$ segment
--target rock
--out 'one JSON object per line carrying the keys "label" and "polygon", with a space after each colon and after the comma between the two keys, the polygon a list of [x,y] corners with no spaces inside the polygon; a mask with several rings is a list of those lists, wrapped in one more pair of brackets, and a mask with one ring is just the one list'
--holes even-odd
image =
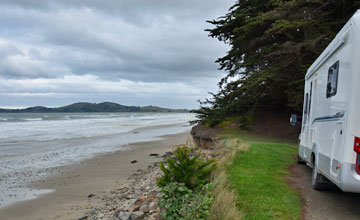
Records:
{"label": "rock", "polygon": [[147,201],[141,205],[139,210],[145,213],[148,213],[150,210],[150,206],[149,205],[151,202],[151,200],[149,200]]}
{"label": "rock", "polygon": [[144,218],[144,213],[140,211],[137,211],[130,214],[130,220],[143,220]]}
{"label": "rock", "polygon": [[131,212],[139,211],[141,206],[142,206],[142,204],[146,201],[146,197],[142,196],[140,197],[136,200],[136,202],[127,210]]}
{"label": "rock", "polygon": [[128,220],[130,217],[131,213],[129,212],[122,212],[116,216],[117,219],[122,220]]}
{"label": "rock", "polygon": [[167,152],[161,157],[165,158],[173,155],[173,152],[169,151],[170,152]]}
{"label": "rock", "polygon": [[141,206],[139,205],[134,204],[134,205],[127,210],[130,212],[132,212],[139,211]]}
{"label": "rock", "polygon": [[94,197],[96,195],[92,194],[90,194],[89,193],[88,198]]}
{"label": "rock", "polygon": [[[88,207],[92,209],[89,213],[88,218],[83,220],[128,220],[132,219],[143,220],[160,220],[160,209],[157,204],[160,194],[156,179],[163,174],[157,163],[149,166],[147,169],[136,172],[129,178],[131,180],[130,185],[123,186],[111,191],[110,192],[100,196],[103,204],[99,206]],[[171,151],[165,154],[171,156]],[[91,195],[93,196],[97,197],[100,195]]]}
{"label": "rock", "polygon": [[77,219],[80,220],[84,220],[88,219],[88,216],[84,216],[84,217]]}
{"label": "rock", "polygon": [[141,206],[139,210],[140,211],[146,213],[150,212],[150,210],[149,206],[145,204],[146,205]]}
{"label": "rock", "polygon": [[131,164],[137,163],[137,160],[133,160],[132,162],[131,160]]}
{"label": "rock", "polygon": [[158,203],[154,201],[152,201],[149,205],[150,210],[154,210],[158,208]]}

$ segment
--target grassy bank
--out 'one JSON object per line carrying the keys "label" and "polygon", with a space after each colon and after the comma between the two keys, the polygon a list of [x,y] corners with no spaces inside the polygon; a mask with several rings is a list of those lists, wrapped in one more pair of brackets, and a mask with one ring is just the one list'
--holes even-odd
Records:
{"label": "grassy bank", "polygon": [[[232,219],[236,215],[236,219],[252,219],[256,220],[279,219],[299,219],[301,211],[301,203],[297,192],[286,184],[286,177],[290,175],[288,168],[290,164],[295,163],[294,158],[297,152],[297,147],[293,145],[279,144],[280,140],[275,140],[245,136],[243,135],[230,134],[226,136],[222,137],[223,141],[219,150],[220,158],[217,181],[219,182],[219,190],[224,190],[234,196],[230,199],[218,197],[218,203],[213,205],[213,214],[218,213],[222,213],[224,219]],[[227,206],[233,207],[232,212],[232,217],[226,215],[229,211]],[[225,210],[221,211],[218,207],[221,203]],[[289,143],[290,141],[282,140],[281,142]]]}

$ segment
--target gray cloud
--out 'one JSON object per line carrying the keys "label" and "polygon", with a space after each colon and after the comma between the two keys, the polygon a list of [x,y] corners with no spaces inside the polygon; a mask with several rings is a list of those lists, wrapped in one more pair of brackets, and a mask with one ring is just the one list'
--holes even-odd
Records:
{"label": "gray cloud", "polygon": [[[64,83],[64,79],[79,76],[78,80],[84,80],[94,84],[114,82],[130,90],[139,85],[157,85],[165,88],[156,92],[181,97],[188,95],[171,92],[171,86],[185,84],[181,89],[187,90],[192,97],[192,103],[183,105],[195,106],[195,95],[199,98],[207,96],[207,92],[216,89],[216,82],[221,76],[214,61],[217,57],[223,56],[227,48],[216,40],[208,38],[203,29],[210,27],[205,21],[223,15],[232,4],[234,0],[199,0],[195,1],[185,0],[180,1],[146,0],[111,0],[107,1],[89,0],[54,0],[50,1],[36,0],[31,1],[23,0],[2,0],[0,6],[0,78],[9,85],[0,89],[0,105],[11,105],[6,97],[15,97],[44,94],[59,94],[63,91],[79,99],[93,97],[100,92],[103,99],[107,93],[109,99],[124,91],[118,90],[113,90],[102,93],[100,88],[94,88],[81,84],[76,91],[68,83]],[[27,87],[18,82],[33,83],[37,80],[49,83],[53,87],[40,89],[29,86]],[[122,98],[130,101],[132,96],[140,100],[142,96],[134,92]],[[199,86],[199,82],[211,82],[215,85]],[[58,100],[66,100],[59,97]]]}

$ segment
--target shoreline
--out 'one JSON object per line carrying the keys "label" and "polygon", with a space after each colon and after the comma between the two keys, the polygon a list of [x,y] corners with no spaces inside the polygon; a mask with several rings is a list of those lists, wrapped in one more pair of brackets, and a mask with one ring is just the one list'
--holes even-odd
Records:
{"label": "shoreline", "polygon": [[[191,137],[188,131],[183,133],[161,136],[160,140],[140,142],[127,145],[131,149],[124,151],[118,151],[97,156],[77,164],[67,166],[60,174],[56,174],[34,184],[31,186],[40,189],[55,189],[55,192],[43,195],[36,199],[19,202],[11,206],[0,209],[0,219],[15,220],[25,219],[29,220],[54,219],[62,220],[69,219],[78,219],[83,217],[86,212],[103,203],[101,197],[109,192],[126,186],[131,183],[131,176],[138,171],[147,169],[147,167],[161,160],[161,158],[153,157],[149,156],[152,152],[160,155],[172,150],[177,145],[184,144]],[[136,160],[136,163],[130,163]]]}
{"label": "shoreline", "polygon": [[[37,190],[38,186],[30,188],[36,183],[46,181],[49,176],[53,176],[63,172],[66,167],[80,163],[89,159],[113,152],[129,150],[132,143],[147,141],[156,141],[161,139],[160,136],[185,132],[190,129],[182,123],[172,123],[170,124],[141,126],[125,132],[115,133],[86,137],[73,138],[69,137],[60,140],[56,139],[49,141],[33,140],[13,145],[11,143],[0,144],[0,149],[5,146],[5,152],[1,151],[0,159],[0,165],[2,168],[0,174],[0,210],[18,202],[35,199],[43,194],[51,192],[53,190]],[[21,154],[21,150],[29,151],[29,154]],[[14,146],[15,152],[11,152],[11,150],[7,150]],[[15,156],[7,157],[7,154]],[[59,147],[65,144],[65,147]],[[3,161],[2,156],[5,156]],[[7,144],[11,147],[7,147]]]}

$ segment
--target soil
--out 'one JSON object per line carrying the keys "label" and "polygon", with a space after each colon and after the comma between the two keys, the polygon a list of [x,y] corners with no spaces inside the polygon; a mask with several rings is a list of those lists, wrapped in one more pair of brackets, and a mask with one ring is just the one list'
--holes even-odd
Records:
{"label": "soil", "polygon": [[[299,135],[301,128],[301,121],[298,121],[297,125],[295,126],[290,125],[289,121],[291,113],[267,112],[256,112],[255,117],[255,121],[251,125],[247,133],[257,136],[265,138],[273,138],[294,140],[298,140]],[[191,134],[197,144],[205,148],[209,145],[215,140],[216,135],[221,133],[226,129],[218,127],[209,127],[199,124],[192,128]],[[233,128],[239,128],[241,124],[239,121],[236,121],[228,127]]]}
{"label": "soil", "polygon": [[360,220],[360,211],[359,207],[360,201],[360,194],[352,193],[347,193],[343,192],[335,186],[328,191],[317,191],[312,188],[311,183],[311,168],[306,165],[295,164],[290,167],[291,171],[294,175],[288,179],[290,179],[290,183],[293,187],[297,189],[302,199],[303,207],[303,218],[307,220]]}
{"label": "soil", "polygon": [[216,137],[219,133],[223,132],[223,129],[221,128],[213,127],[215,128],[208,127],[201,124],[197,124],[199,125],[194,126],[191,131],[190,134],[191,134],[196,145],[197,146],[204,149],[208,149],[213,147],[213,145],[217,142]]}
{"label": "soil", "polygon": [[297,140],[300,132],[301,126],[301,122],[296,126],[289,125],[290,113],[277,113],[271,112],[273,113],[257,113],[256,118],[250,128],[250,133],[257,136],[275,138],[286,139],[290,139]]}

